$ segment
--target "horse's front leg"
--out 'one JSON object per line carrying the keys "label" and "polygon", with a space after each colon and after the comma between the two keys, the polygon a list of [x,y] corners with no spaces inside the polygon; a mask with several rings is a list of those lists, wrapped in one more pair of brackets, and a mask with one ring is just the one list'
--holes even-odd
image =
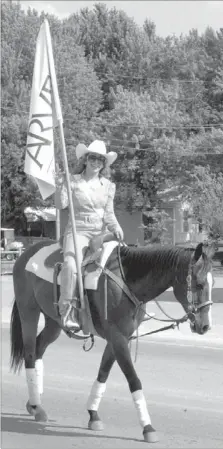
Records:
{"label": "horse's front leg", "polygon": [[106,389],[106,382],[110,372],[115,360],[115,357],[111,345],[108,343],[105,348],[102,358],[97,378],[94,383],[91,390],[87,405],[88,413],[89,411],[90,419],[87,427],[91,430],[103,430],[103,424],[98,415],[98,410],[101,400]]}
{"label": "horse's front leg", "polygon": [[112,344],[114,355],[120,367],[128,382],[133,401],[138,415],[139,421],[143,429],[143,436],[145,441],[150,443],[159,441],[155,430],[152,426],[150,416],[147,407],[145,398],[142,389],[142,385],[140,380],[138,377],[133,365],[128,345],[128,340],[119,330],[114,324],[110,330],[110,340]]}

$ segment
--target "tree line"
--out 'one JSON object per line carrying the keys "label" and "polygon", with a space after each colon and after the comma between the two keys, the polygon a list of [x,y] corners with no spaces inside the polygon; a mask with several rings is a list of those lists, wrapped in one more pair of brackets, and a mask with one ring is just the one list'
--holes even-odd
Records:
{"label": "tree line", "polygon": [[[23,171],[36,40],[41,23],[46,16],[50,25],[58,85],[63,114],[66,145],[71,172],[75,163],[74,148],[79,141],[88,145],[95,138],[104,139],[110,151],[117,151],[119,156],[111,174],[117,184],[116,202],[131,211],[139,209],[155,211],[159,205],[159,192],[165,187],[177,186],[183,197],[192,203],[196,217],[214,236],[222,232],[223,208],[223,28],[215,32],[210,26],[201,36],[194,28],[187,35],[160,37],[153,22],[146,19],[141,27],[124,12],[116,8],[108,10],[104,3],[96,4],[92,10],[85,8],[63,20],[51,15],[38,14],[35,10],[22,11],[20,3],[9,1],[1,3],[2,22],[1,35],[2,66],[1,71],[2,95],[2,133],[1,137],[2,151],[2,173],[1,184],[2,224],[18,227],[24,208],[29,205],[36,207],[53,205],[53,197],[43,201],[33,181],[28,178]],[[56,134],[56,158],[61,165],[60,144]]]}

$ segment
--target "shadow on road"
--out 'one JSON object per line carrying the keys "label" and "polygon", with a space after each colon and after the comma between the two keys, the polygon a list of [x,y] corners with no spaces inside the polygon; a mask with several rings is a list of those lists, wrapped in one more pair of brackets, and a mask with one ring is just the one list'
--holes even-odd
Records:
{"label": "shadow on road", "polygon": [[[49,424],[56,421],[48,421],[48,423],[39,423],[30,418],[26,415],[22,414],[2,413],[1,422],[1,432],[4,432],[33,435],[55,436],[68,437],[81,437],[109,439],[128,441],[142,442],[142,439],[106,435],[101,433],[90,431],[84,427],[60,425],[53,425]],[[79,428],[81,430],[86,430],[86,432],[79,432]],[[73,431],[69,431],[65,429],[73,429]],[[60,431],[61,427],[65,431]],[[49,427],[53,429],[55,430],[50,430]]]}

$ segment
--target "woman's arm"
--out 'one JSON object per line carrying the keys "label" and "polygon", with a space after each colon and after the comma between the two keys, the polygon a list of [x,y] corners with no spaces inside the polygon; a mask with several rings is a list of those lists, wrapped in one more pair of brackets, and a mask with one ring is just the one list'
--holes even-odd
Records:
{"label": "woman's arm", "polygon": [[67,189],[64,183],[60,185],[58,185],[56,186],[55,199],[55,207],[58,209],[66,209],[64,208],[68,207],[68,196]]}
{"label": "woman's arm", "polygon": [[[68,198],[68,194],[67,190],[66,181],[64,174],[60,174],[56,179],[56,183],[55,202],[55,207],[58,209],[64,209],[68,207],[69,203]],[[73,190],[74,186],[74,181],[73,183],[72,175],[70,175],[71,190]]]}
{"label": "woman's arm", "polygon": [[122,240],[124,238],[124,234],[122,229],[115,215],[114,210],[114,199],[116,188],[115,184],[111,183],[109,187],[108,198],[107,203],[105,207],[104,216],[103,220],[109,231],[113,232],[114,234],[118,233]]}

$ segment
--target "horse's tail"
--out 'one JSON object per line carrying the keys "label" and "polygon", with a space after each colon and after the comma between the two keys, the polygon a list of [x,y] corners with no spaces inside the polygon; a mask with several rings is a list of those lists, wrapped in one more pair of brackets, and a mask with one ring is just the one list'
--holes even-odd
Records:
{"label": "horse's tail", "polygon": [[11,351],[11,355],[10,368],[15,372],[20,370],[22,366],[24,357],[24,348],[23,344],[22,331],[21,322],[17,305],[15,300],[13,307],[11,315],[10,331]]}

